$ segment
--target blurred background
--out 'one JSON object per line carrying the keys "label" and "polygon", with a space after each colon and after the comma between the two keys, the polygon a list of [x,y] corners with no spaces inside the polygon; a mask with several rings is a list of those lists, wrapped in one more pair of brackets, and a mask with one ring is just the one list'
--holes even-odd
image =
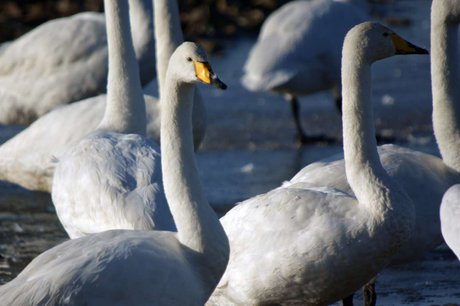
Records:
{"label": "blurred background", "polygon": [[[289,1],[287,0],[251,0],[247,1],[231,0],[180,0],[181,17],[185,34],[188,39],[205,38],[219,38],[233,36],[243,33],[257,33],[260,26],[270,12]],[[0,42],[11,40],[19,36],[47,20],[71,15],[83,11],[103,11],[103,0],[8,0],[0,2]]]}

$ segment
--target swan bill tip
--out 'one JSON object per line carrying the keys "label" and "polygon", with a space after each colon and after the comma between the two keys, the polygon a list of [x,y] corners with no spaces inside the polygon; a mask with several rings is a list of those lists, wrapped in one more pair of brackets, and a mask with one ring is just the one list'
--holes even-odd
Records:
{"label": "swan bill tip", "polygon": [[429,52],[425,49],[417,46],[409,42],[402,38],[398,35],[394,33],[392,33],[391,38],[395,47],[396,51],[395,54],[399,55],[414,54],[429,54]]}

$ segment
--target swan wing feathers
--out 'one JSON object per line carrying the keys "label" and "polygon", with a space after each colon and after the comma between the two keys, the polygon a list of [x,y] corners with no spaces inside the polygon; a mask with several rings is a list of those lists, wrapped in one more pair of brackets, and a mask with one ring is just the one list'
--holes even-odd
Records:
{"label": "swan wing feathers", "polygon": [[448,245],[454,252],[460,260],[460,192],[460,185],[457,184],[448,189],[443,198],[441,207],[440,211],[441,223],[441,228],[443,236],[445,240]]}
{"label": "swan wing feathers", "polygon": [[181,247],[174,234],[169,232],[149,231],[145,232],[114,230],[66,241],[36,257],[14,280],[0,287],[1,305],[171,305],[190,305],[190,297],[201,293],[195,277],[189,266],[187,250]]}
{"label": "swan wing feathers", "polygon": [[[373,276],[354,273],[356,279],[340,279],[341,272],[355,265],[349,261],[355,260],[353,252],[363,252],[363,246],[369,237],[366,223],[369,219],[362,210],[356,208],[357,203],[354,197],[333,188],[319,188],[300,183],[287,187],[281,187],[266,194],[249,199],[234,208],[220,220],[230,240],[231,250],[229,265],[211,300],[210,305],[253,303],[276,303],[282,301],[303,302],[309,304],[325,304],[341,297],[341,289],[331,290],[341,282],[358,286]],[[372,257],[377,266],[380,259]],[[338,284],[332,284],[328,281],[336,279]],[[358,256],[361,260],[369,259]],[[322,290],[329,290],[326,295]]]}
{"label": "swan wing feathers", "polygon": [[340,64],[342,44],[346,33],[353,26],[368,19],[365,13],[354,5],[343,2],[328,0],[318,0],[314,1],[292,1],[270,15],[263,26],[257,42],[251,51],[244,68],[245,72],[243,83],[251,90],[281,90],[277,87],[287,87],[289,91],[303,93],[323,89],[323,87],[340,81]]}
{"label": "swan wing feathers", "polygon": [[[164,195],[162,184],[159,149],[157,145],[141,136],[132,134],[128,135],[99,131],[85,138],[76,146],[64,155],[57,167],[53,183],[53,201],[60,219],[69,234],[76,231],[78,236],[110,229],[140,229],[149,230],[154,228],[161,229],[172,220]],[[154,220],[153,216],[160,217]]]}

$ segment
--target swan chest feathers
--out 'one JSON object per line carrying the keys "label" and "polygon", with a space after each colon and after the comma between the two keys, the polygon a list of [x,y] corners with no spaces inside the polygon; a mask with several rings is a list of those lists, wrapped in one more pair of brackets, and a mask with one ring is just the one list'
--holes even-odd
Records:
{"label": "swan chest feathers", "polygon": [[14,281],[0,287],[1,305],[163,305],[192,305],[201,299],[202,306],[206,300],[201,288],[196,281],[196,274],[192,268],[196,259],[195,255],[179,243],[174,233],[155,231],[133,231],[114,230],[67,241],[45,252],[33,260],[18,276]]}
{"label": "swan chest feathers", "polygon": [[[389,251],[387,238],[390,234],[377,229],[371,216],[366,210],[361,208],[353,196],[332,188],[316,188],[300,184],[276,189],[266,194],[248,200],[238,205],[222,218],[221,222],[229,238],[231,249],[229,265],[208,305],[247,304],[253,304],[300,302],[308,304],[326,304],[342,298],[350,288],[358,288],[376,273],[388,262]],[[370,269],[358,269],[359,265],[364,263]]]}
{"label": "swan chest feathers", "polygon": [[164,195],[161,177],[161,171],[159,149],[154,143],[141,136],[133,134],[128,135],[110,132],[98,131],[85,138],[63,156],[59,162],[54,176],[52,197],[59,217],[66,230],[72,238],[91,233],[112,229],[137,229],[150,230],[154,228],[174,230],[173,222]]}

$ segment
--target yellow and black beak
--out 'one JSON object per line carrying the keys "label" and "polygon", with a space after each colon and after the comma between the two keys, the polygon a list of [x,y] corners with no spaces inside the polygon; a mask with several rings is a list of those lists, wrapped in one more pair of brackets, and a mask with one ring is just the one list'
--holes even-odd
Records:
{"label": "yellow and black beak", "polygon": [[404,55],[405,54],[428,54],[428,51],[422,48],[416,46],[410,43],[394,33],[391,33],[390,36],[392,40],[396,50],[396,54]]}
{"label": "yellow and black beak", "polygon": [[222,82],[212,70],[211,66],[208,62],[204,62],[194,61],[195,71],[197,78],[206,84],[211,84],[217,87],[217,88],[225,90],[228,86]]}

